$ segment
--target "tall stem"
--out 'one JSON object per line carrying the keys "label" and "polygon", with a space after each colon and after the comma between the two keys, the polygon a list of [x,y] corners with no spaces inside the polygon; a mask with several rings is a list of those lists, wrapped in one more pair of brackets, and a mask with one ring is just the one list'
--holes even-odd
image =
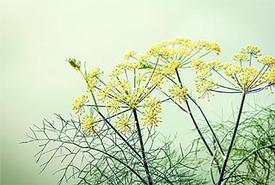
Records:
{"label": "tall stem", "polygon": [[199,133],[200,137],[205,145],[207,149],[211,156],[213,156],[213,153],[205,139],[201,131],[200,130],[200,129],[192,113],[191,109],[187,100],[185,100],[185,102],[189,112],[189,114],[195,126],[198,133]]}
{"label": "tall stem", "polygon": [[225,155],[223,150],[220,144],[220,142],[215,133],[210,123],[202,109],[193,98],[189,95],[187,95],[190,100],[191,98],[191,100],[198,108],[205,120],[214,138],[214,139],[216,142],[220,151],[222,154],[223,155]]}
{"label": "tall stem", "polygon": [[[205,139],[195,119],[192,113],[191,108],[188,102],[188,100],[185,100],[186,105],[190,116],[195,126],[198,133],[199,133],[200,137],[205,145],[207,149],[211,156],[213,156],[213,153]],[[183,86],[179,73],[177,69],[175,69],[177,77],[178,80],[181,87],[183,87]]]}
{"label": "tall stem", "polygon": [[221,185],[223,181],[223,178],[225,171],[226,166],[229,159],[230,154],[236,137],[240,121],[243,108],[243,107],[245,100],[246,95],[244,91],[242,98],[239,110],[237,119],[235,127],[233,133],[229,147],[227,153],[226,157],[223,164],[222,168],[217,185]]}
{"label": "tall stem", "polygon": [[114,130],[115,133],[118,134],[119,137],[125,142],[127,146],[129,146],[134,153],[139,157],[141,157],[140,155],[132,146],[120,133],[107,119],[108,118],[105,118],[103,114],[99,111],[98,111],[95,109],[98,113],[108,125],[108,127],[109,125],[111,129]]}
{"label": "tall stem", "polygon": [[137,111],[134,107],[133,111],[134,117],[135,120],[138,133],[140,144],[142,156],[142,162],[145,169],[146,175],[147,175],[148,183],[149,185],[153,185],[153,183],[149,169],[146,158],[145,152],[144,145],[143,141],[140,127],[138,118],[137,113]]}

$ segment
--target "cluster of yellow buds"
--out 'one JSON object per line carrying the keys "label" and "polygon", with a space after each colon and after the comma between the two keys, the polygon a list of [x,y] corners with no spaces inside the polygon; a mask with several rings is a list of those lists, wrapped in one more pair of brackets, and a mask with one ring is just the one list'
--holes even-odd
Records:
{"label": "cluster of yellow buds", "polygon": [[95,123],[97,119],[96,116],[94,116],[91,112],[89,113],[83,117],[81,122],[82,126],[82,129],[89,134],[92,133],[94,133],[96,131],[96,127],[97,125]]}
{"label": "cluster of yellow buds", "polygon": [[246,46],[242,48],[241,47],[240,53],[247,54],[252,56],[256,58],[257,58],[262,55],[261,52],[261,50],[257,47],[252,45],[248,45]]}
{"label": "cluster of yellow buds", "polygon": [[135,122],[132,117],[129,116],[129,114],[121,114],[117,116],[115,121],[116,127],[119,131],[125,134],[129,133],[133,128],[134,126],[134,122]]}
{"label": "cluster of yellow buds", "polygon": [[125,53],[124,52],[124,57],[127,61],[130,57],[135,57],[133,56],[137,53],[133,50],[130,50]]}
{"label": "cluster of yellow buds", "polygon": [[[150,95],[156,88],[162,92],[165,87],[164,82],[168,81],[172,81],[173,85],[168,89],[169,93],[168,97],[180,103],[186,101],[188,96],[188,89],[182,83],[180,79],[179,71],[191,66],[196,71],[195,84],[198,93],[203,95],[213,92],[236,93],[249,93],[258,91],[275,84],[275,59],[271,56],[262,56],[260,49],[255,46],[249,45],[243,48],[237,53],[233,55],[234,62],[223,62],[215,60],[206,62],[201,58],[209,53],[213,52],[220,55],[221,49],[216,42],[205,40],[194,41],[187,38],[178,38],[171,40],[167,40],[156,44],[151,47],[143,54],[139,55],[132,49],[124,54],[125,61],[118,64],[109,76],[109,81],[105,83],[101,78],[102,71],[98,68],[93,68],[89,71],[84,73],[81,70],[81,62],[75,59],[67,60],[74,69],[81,72],[87,84],[87,89],[92,95],[96,107],[98,101],[102,103],[101,107],[105,107],[107,111],[108,115],[114,115],[117,129],[125,133],[130,131],[134,126],[135,122],[127,112],[121,113],[125,110],[136,110],[140,109],[143,115],[142,119],[144,125],[155,126],[161,121],[160,114],[162,110],[161,105],[162,101]],[[81,115],[85,111],[85,107],[88,102],[88,95],[82,95],[75,98],[73,102],[73,110]],[[95,124],[96,117],[90,113],[82,118],[83,129],[90,131],[95,131]],[[178,82],[174,82],[177,77]]]}
{"label": "cluster of yellow buds", "polygon": [[143,107],[144,109],[142,120],[144,121],[144,125],[149,125],[151,128],[154,124],[154,126],[158,126],[158,123],[161,122],[161,119],[159,115],[161,113],[162,109],[160,100],[159,100],[155,97],[149,97],[145,99]]}
{"label": "cluster of yellow buds", "polygon": [[185,86],[181,86],[176,84],[172,86],[169,90],[170,93],[172,98],[173,98],[179,102],[180,103],[181,103],[187,99],[187,88]]}
{"label": "cluster of yellow buds", "polygon": [[205,50],[210,52],[213,51],[217,54],[220,54],[221,53],[221,49],[219,45],[216,42],[207,40],[200,40],[195,43],[195,47],[198,51],[199,50],[205,49]]}
{"label": "cluster of yellow buds", "polygon": [[93,91],[94,88],[96,88],[100,81],[100,75],[104,73],[103,72],[100,68],[96,67],[94,67],[90,69],[87,73],[86,79],[87,81],[87,91],[90,92],[88,91]]}
{"label": "cluster of yellow buds", "polygon": [[216,53],[216,54],[220,54],[221,50],[220,46],[215,42],[207,40],[202,40],[194,41],[190,39],[186,38],[174,38],[176,39],[161,42],[154,45],[147,50],[146,54],[150,56],[158,57],[161,56],[160,60],[166,61],[172,59],[180,59],[183,63],[185,58],[196,52],[198,52],[197,53],[201,51],[212,52],[212,51]]}
{"label": "cluster of yellow buds", "polygon": [[262,56],[264,57],[260,57],[258,60],[259,62],[270,66],[275,66],[275,58],[271,56]]}
{"label": "cluster of yellow buds", "polygon": [[[267,56],[259,57],[262,55],[258,47],[249,45],[241,49],[239,53],[233,55],[233,59],[240,63],[229,62],[229,63],[213,61],[205,63],[202,61],[195,60],[192,62],[193,66],[197,73],[195,82],[196,82],[197,91],[200,93],[204,93],[207,91],[214,91],[218,88],[221,90],[217,92],[227,92],[240,93],[244,92],[246,93],[255,92],[261,90],[274,84],[273,78],[274,76],[274,72],[273,68],[275,63],[275,59],[271,56]],[[247,63],[242,63],[243,61],[247,61]],[[219,82],[218,78],[222,79]]]}
{"label": "cluster of yellow buds", "polygon": [[181,67],[182,65],[181,61],[179,60],[174,59],[172,60],[167,64],[164,64],[162,67],[162,73],[168,75],[170,75],[175,74],[175,70]]}
{"label": "cluster of yellow buds", "polygon": [[82,95],[78,96],[73,100],[72,109],[76,111],[76,113],[83,114],[81,113],[85,112],[85,108],[84,106],[89,102],[88,97],[87,95]]}
{"label": "cluster of yellow buds", "polygon": [[242,62],[243,61],[249,61],[249,55],[246,53],[237,53],[233,55],[233,60]]}
{"label": "cluster of yellow buds", "polygon": [[269,84],[275,84],[275,66],[271,67],[271,68],[264,76],[266,80],[267,80]]}

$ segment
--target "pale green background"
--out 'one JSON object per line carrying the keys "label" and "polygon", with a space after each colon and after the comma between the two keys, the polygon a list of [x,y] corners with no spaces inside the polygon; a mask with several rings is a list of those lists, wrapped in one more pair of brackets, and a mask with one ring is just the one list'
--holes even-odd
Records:
{"label": "pale green background", "polygon": [[[274,33],[275,25],[275,0],[238,0],[230,1],[192,0],[188,1],[178,0],[150,0],[123,1],[61,0],[0,0],[0,48],[1,100],[0,104],[1,122],[1,144],[0,185],[50,185],[56,183],[56,177],[52,175],[52,167],[40,176],[38,166],[34,161],[33,155],[37,148],[31,145],[18,145],[25,138],[24,133],[34,123],[39,123],[43,117],[53,119],[53,111],[67,115],[71,110],[71,101],[74,96],[80,94],[83,90],[83,83],[80,78],[64,61],[70,57],[76,57],[87,62],[89,66],[98,65],[109,71],[110,67],[121,61],[123,52],[129,49],[136,49],[141,52],[152,43],[165,39],[169,39],[179,36],[190,37],[194,39],[210,39],[219,42],[224,50],[220,59],[230,60],[230,55],[246,44],[255,44],[262,48],[266,54],[275,55]],[[185,144],[192,138],[192,134],[186,134],[192,127],[191,122],[176,122],[186,117],[185,115],[174,117],[178,113],[174,107],[169,107],[164,116],[164,120],[169,120],[158,128],[168,134],[178,133],[180,139],[185,139]],[[231,113],[231,109],[237,106],[236,97],[216,96],[219,101],[202,102],[204,108],[208,108],[208,114],[216,120],[227,116]],[[254,97],[258,103],[266,104],[274,102],[274,96],[267,93],[260,97]],[[253,96],[249,100],[253,105]]]}

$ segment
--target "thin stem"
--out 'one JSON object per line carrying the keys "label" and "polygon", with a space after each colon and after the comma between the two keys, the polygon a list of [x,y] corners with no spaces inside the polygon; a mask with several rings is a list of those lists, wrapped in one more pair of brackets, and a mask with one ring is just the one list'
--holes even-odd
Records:
{"label": "thin stem", "polygon": [[211,156],[213,156],[213,153],[205,139],[201,131],[200,130],[200,129],[192,113],[191,109],[187,100],[185,100],[185,102],[187,106],[189,113],[190,116],[195,126],[198,133],[199,133],[200,137],[202,140],[207,149]]}
{"label": "thin stem", "polygon": [[85,69],[85,76],[81,70],[80,72],[81,74],[89,88],[91,94],[96,107],[96,110],[99,111],[99,110],[96,99],[92,90],[92,88],[91,88],[89,83],[87,79],[87,74]]}
{"label": "thin stem", "polygon": [[[185,103],[186,103],[189,114],[196,128],[196,129],[204,143],[207,149],[211,156],[213,156],[213,153],[205,139],[201,131],[200,130],[200,129],[192,113],[190,106],[187,99],[186,101],[185,99]],[[175,69],[177,77],[181,87],[183,87],[183,86],[179,73],[177,69]]]}
{"label": "thin stem", "polygon": [[133,152],[137,154],[137,156],[141,158],[140,154],[132,147],[129,143],[119,132],[110,122],[106,119],[100,111],[97,111],[98,113],[104,120],[111,128],[112,129],[114,130],[117,135],[118,133],[118,135],[126,144],[128,146],[133,150]]}
{"label": "thin stem", "polygon": [[137,113],[137,111],[134,107],[133,112],[136,124],[139,137],[140,144],[142,156],[143,167],[144,166],[148,181],[149,185],[153,185],[153,183],[149,169],[146,158],[145,152],[144,145],[143,141],[140,127],[138,118]]}
{"label": "thin stem", "polygon": [[219,178],[217,185],[221,185],[222,181],[223,183],[223,178],[225,171],[226,166],[229,159],[230,154],[237,134],[238,128],[240,121],[243,108],[245,100],[246,95],[247,94],[243,93],[241,102],[238,115],[235,127],[233,133],[229,147],[227,153],[226,157],[223,164],[221,172]]}
{"label": "thin stem", "polygon": [[201,113],[205,120],[213,136],[215,141],[216,141],[217,144],[219,149],[223,156],[225,155],[223,150],[220,144],[220,142],[215,133],[210,123],[202,109],[192,97],[188,94],[189,95],[187,95],[190,100],[191,98],[191,100],[197,107]]}

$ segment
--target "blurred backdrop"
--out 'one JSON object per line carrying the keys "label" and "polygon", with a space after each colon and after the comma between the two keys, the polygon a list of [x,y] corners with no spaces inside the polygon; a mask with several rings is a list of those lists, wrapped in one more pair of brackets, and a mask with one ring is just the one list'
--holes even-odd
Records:
{"label": "blurred backdrop", "polygon": [[[25,133],[32,124],[40,123],[43,118],[54,119],[53,113],[62,113],[66,118],[71,112],[71,102],[74,97],[84,92],[84,84],[79,75],[69,67],[65,61],[72,56],[86,62],[88,66],[99,66],[108,71],[116,64],[122,60],[124,51],[132,49],[142,52],[153,43],[166,39],[171,39],[175,37],[189,37],[195,39],[209,39],[218,42],[221,46],[223,51],[218,59],[231,60],[231,54],[248,44],[254,44],[258,46],[267,54],[275,56],[274,38],[275,20],[274,22],[275,1],[269,0],[207,0],[203,1],[193,0],[172,0],[168,1],[160,0],[141,0],[137,1],[129,0],[106,1],[84,0],[75,1],[71,0],[0,0],[0,72],[1,78],[0,85],[0,137],[0,152],[1,156],[0,165],[0,185],[47,185],[56,184],[57,177],[52,175],[56,164],[52,165],[45,173],[39,175],[40,170],[33,157],[37,149],[34,145],[20,145],[19,143],[25,139]],[[159,126],[159,130],[165,135],[178,135],[178,140],[187,145],[193,135],[190,131],[193,127],[190,121],[183,115],[173,106],[166,105],[167,109],[164,114],[164,122]],[[207,109],[207,114],[214,120],[231,118],[234,108],[238,106],[239,97],[216,96],[214,101],[201,100],[202,106]],[[275,100],[275,96],[267,92],[260,96],[250,96],[246,107],[254,106],[255,102],[259,105],[267,105]]]}

